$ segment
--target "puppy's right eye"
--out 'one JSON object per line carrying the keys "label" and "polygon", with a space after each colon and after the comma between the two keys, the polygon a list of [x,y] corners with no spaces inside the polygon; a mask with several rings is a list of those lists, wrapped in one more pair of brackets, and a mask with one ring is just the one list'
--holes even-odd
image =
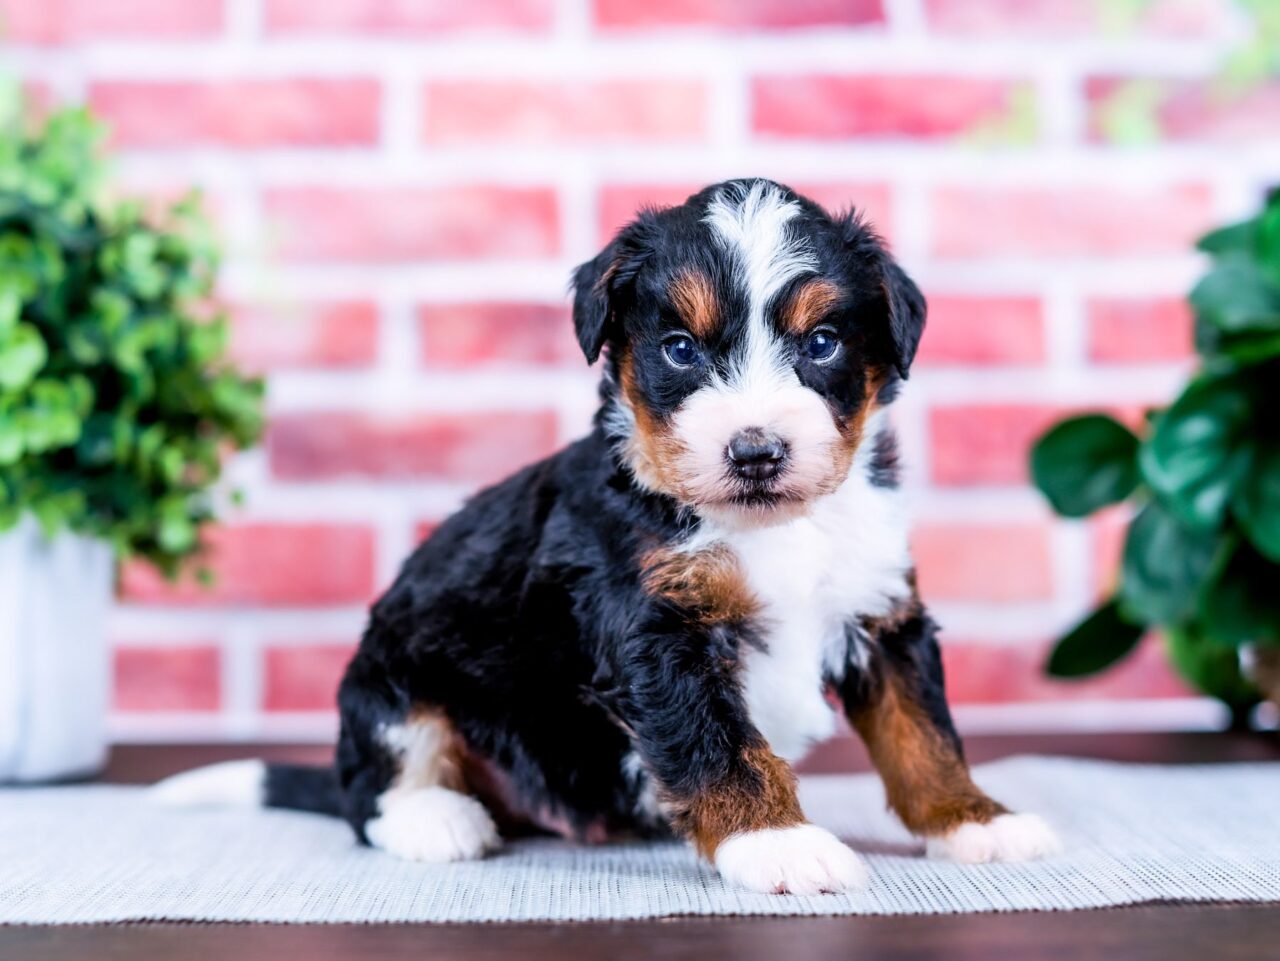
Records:
{"label": "puppy's right eye", "polygon": [[665,356],[672,365],[679,368],[686,368],[694,366],[701,359],[701,352],[692,339],[685,335],[676,335],[664,341],[663,348]]}

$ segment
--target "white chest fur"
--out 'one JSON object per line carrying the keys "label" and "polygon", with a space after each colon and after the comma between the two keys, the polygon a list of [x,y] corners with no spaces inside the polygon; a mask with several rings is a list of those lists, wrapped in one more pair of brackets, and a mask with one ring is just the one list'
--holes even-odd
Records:
{"label": "white chest fur", "polygon": [[908,527],[900,491],[872,486],[864,472],[856,467],[840,489],[815,503],[809,514],[778,526],[707,533],[736,554],[751,588],[762,605],[761,623],[767,648],[743,650],[743,692],[752,720],[778,755],[790,761],[798,759],[813,743],[834,733],[835,716],[823,693],[824,675],[840,676],[847,649],[845,626],[860,617],[883,615],[908,594],[907,575],[911,567],[908,543]]}

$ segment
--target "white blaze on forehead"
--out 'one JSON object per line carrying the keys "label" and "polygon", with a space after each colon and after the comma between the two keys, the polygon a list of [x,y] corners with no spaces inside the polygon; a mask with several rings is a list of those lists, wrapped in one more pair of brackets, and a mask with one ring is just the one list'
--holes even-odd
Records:
{"label": "white blaze on forehead", "polygon": [[798,203],[787,199],[775,184],[757,180],[749,185],[735,184],[721,190],[709,205],[704,220],[733,259],[735,279],[747,297],[748,315],[745,341],[733,365],[730,382],[738,391],[767,392],[796,381],[793,366],[767,321],[764,310],[779,291],[794,278],[818,270],[817,258],[807,239],[795,235],[788,223],[802,212]]}
{"label": "white blaze on forehead", "polygon": [[737,260],[739,282],[744,285],[752,318],[762,317],[766,304],[784,285],[797,276],[816,271],[818,264],[813,251],[806,239],[793,236],[787,225],[802,210],[797,202],[786,199],[776,185],[763,181],[757,181],[749,185],[735,184],[721,190],[709,205],[703,221],[711,227],[721,242],[732,250]]}

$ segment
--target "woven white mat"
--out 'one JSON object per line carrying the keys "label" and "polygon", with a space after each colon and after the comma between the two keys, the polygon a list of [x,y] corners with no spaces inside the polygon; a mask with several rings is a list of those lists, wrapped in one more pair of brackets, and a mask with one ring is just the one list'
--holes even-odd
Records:
{"label": "woven white mat", "polygon": [[1063,834],[1065,854],[1033,864],[960,866],[923,859],[920,846],[884,811],[881,785],[872,775],[803,778],[801,796],[806,812],[866,854],[874,880],[863,893],[809,897],[757,895],[728,886],[680,843],[632,844],[592,847],[541,839],[515,843],[482,862],[438,866],[407,863],[355,845],[346,824],[320,816],[274,811],[175,811],[155,808],[136,787],[100,786],[0,790],[0,923],[71,923],[154,920],[309,922],[481,921],[626,919],[681,915],[917,914],[1089,908],[1153,901],[1280,901],[1280,764],[1158,767],[1026,756],[977,768],[976,779],[1006,805],[1046,816]]}

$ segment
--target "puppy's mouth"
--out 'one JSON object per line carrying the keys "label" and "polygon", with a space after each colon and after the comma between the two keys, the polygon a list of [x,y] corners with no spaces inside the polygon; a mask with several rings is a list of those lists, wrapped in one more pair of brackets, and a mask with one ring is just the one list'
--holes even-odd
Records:
{"label": "puppy's mouth", "polygon": [[734,475],[727,479],[725,495],[715,501],[713,506],[763,511],[796,507],[805,503],[807,498],[787,484],[787,471],[783,468],[773,476],[764,479],[748,478]]}
{"label": "puppy's mouth", "polygon": [[731,482],[723,485],[724,493],[719,497],[705,500],[697,507],[701,513],[735,527],[756,527],[784,523],[807,512],[812,499],[777,481],[744,481],[735,477]]}
{"label": "puppy's mouth", "polygon": [[728,499],[734,502],[756,505],[766,505],[782,500],[797,499],[795,493],[788,490],[781,477],[764,480],[760,480],[733,478],[731,492]]}

